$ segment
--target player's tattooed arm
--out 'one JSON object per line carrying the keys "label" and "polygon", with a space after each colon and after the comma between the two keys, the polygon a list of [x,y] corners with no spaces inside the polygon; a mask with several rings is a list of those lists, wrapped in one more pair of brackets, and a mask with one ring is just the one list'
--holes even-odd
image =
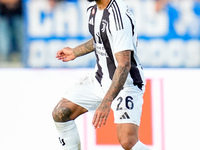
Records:
{"label": "player's tattooed arm", "polygon": [[123,87],[126,80],[131,67],[131,52],[130,50],[126,50],[126,51],[119,52],[115,54],[116,59],[118,63],[118,65],[115,71],[112,81],[111,85],[105,97],[108,100],[106,101],[110,101],[114,100],[114,99],[118,94]]}
{"label": "player's tattooed arm", "polygon": [[130,50],[126,50],[126,51],[119,52],[115,54],[116,59],[118,63],[118,65],[115,71],[112,81],[111,85],[104,98],[100,105],[97,109],[93,118],[93,124],[95,128],[97,127],[101,127],[102,124],[105,125],[110,111],[111,104],[112,102],[119,93],[123,87],[126,80],[131,67],[131,52]]}
{"label": "player's tattooed arm", "polygon": [[77,57],[87,54],[93,51],[94,51],[93,38],[91,39],[83,44],[82,44],[78,46],[73,49],[74,55]]}
{"label": "player's tattooed arm", "polygon": [[65,47],[57,52],[56,58],[59,60],[63,60],[61,61],[66,62],[73,60],[78,57],[81,56],[82,56],[91,52],[94,51],[93,38],[83,44],[80,45],[74,48],[66,47]]}

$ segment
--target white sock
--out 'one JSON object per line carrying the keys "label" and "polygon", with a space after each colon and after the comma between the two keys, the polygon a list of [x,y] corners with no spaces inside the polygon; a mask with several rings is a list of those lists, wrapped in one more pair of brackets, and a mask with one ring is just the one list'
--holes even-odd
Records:
{"label": "white sock", "polygon": [[65,122],[61,123],[63,122],[55,122],[56,127],[58,131],[60,143],[61,143],[64,149],[65,150],[81,150],[80,139],[78,131],[74,120],[70,120],[72,121]]}
{"label": "white sock", "polygon": [[140,141],[138,141],[133,147],[131,150],[151,150],[149,148]]}

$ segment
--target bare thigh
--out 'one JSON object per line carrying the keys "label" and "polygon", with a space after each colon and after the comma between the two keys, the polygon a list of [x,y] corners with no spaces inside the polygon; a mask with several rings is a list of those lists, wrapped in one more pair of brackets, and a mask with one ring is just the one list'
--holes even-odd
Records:
{"label": "bare thigh", "polygon": [[137,125],[130,123],[124,123],[120,124],[117,124],[117,133],[118,139],[122,147],[126,150],[130,150],[138,141],[138,133],[139,127]]}
{"label": "bare thigh", "polygon": [[57,122],[65,122],[71,120],[73,120],[82,114],[88,111],[88,110],[68,100],[64,98],[56,105],[56,107],[54,109],[52,113],[54,121]]}

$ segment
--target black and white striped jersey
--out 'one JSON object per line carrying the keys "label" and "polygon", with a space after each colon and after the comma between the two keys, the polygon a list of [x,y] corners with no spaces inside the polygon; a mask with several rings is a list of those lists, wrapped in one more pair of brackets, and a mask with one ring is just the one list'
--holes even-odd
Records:
{"label": "black and white striped jersey", "polygon": [[139,61],[137,54],[137,34],[135,31],[135,22],[131,13],[126,5],[123,0],[111,0],[107,7],[103,10],[99,10],[95,2],[87,8],[88,16],[88,22],[89,30],[92,36],[93,36],[95,49],[96,61],[97,63],[95,68],[96,73],[95,76],[99,83],[104,87],[110,87],[115,70],[117,66],[117,62],[114,54],[121,51],[128,50],[132,50],[132,55],[131,64],[132,66],[129,74],[124,86],[129,86],[138,85],[139,89],[145,83],[142,68]]}

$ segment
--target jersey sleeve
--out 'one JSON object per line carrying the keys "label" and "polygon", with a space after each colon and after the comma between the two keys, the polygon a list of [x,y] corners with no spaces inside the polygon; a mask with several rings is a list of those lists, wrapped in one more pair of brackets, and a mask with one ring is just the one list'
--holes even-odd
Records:
{"label": "jersey sleeve", "polygon": [[113,47],[114,53],[115,53],[126,50],[134,50],[136,46],[135,46],[136,41],[133,39],[135,39],[133,34],[133,25],[129,17],[124,13],[121,17],[121,22],[119,23],[113,20],[111,24],[112,30],[113,43]]}

